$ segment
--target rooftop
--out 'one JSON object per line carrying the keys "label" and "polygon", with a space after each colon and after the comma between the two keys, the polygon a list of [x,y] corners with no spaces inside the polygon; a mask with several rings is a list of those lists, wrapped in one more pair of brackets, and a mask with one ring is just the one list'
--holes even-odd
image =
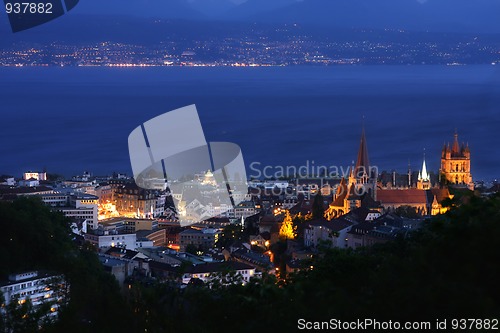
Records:
{"label": "rooftop", "polygon": [[40,279],[45,278],[56,276],[52,273],[45,271],[29,271],[25,272],[14,274],[9,275],[7,281],[0,281],[0,286],[6,286],[19,283],[19,282],[32,281]]}
{"label": "rooftop", "polygon": [[402,190],[398,189],[377,189],[377,200],[384,204],[401,204],[399,205],[408,204],[419,204],[423,205],[427,204],[427,195],[426,191],[418,189],[411,188]]}
{"label": "rooftop", "polygon": [[326,228],[336,232],[340,231],[353,225],[353,223],[344,218],[340,218],[331,220],[331,221],[324,219],[313,220],[308,223],[309,226],[318,226]]}

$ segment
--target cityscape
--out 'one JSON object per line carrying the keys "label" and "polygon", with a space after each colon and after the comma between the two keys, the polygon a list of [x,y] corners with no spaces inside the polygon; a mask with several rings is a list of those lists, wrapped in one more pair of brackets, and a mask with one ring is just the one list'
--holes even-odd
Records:
{"label": "cityscape", "polygon": [[0,21],[0,244],[0,333],[67,332],[289,332],[298,330],[385,331],[491,331],[499,329],[500,281],[500,195],[498,141],[500,90],[500,4],[495,0],[180,0],[84,0],[59,0],[48,3],[5,3],[5,21]]}
{"label": "cityscape", "polygon": [[[309,36],[290,36],[285,39],[262,38],[257,34],[253,37],[246,34],[243,38],[238,36],[212,40],[201,40],[188,43],[175,40],[162,42],[156,45],[143,45],[105,41],[84,45],[63,44],[55,42],[48,45],[17,44],[0,50],[0,66],[115,66],[120,67],[145,66],[246,66],[250,67],[267,66],[332,65],[439,65],[496,64],[500,63],[500,42],[492,43],[470,36],[454,41],[414,41],[395,43],[391,40],[359,40],[345,41],[315,40]],[[408,34],[401,30],[400,34]]]}
{"label": "cityscape", "polygon": [[[310,274],[328,250],[355,251],[401,240],[407,241],[429,226],[433,218],[450,214],[468,198],[469,193],[482,198],[498,198],[499,183],[486,184],[473,181],[471,166],[474,148],[460,141],[457,133],[444,145],[440,158],[440,171],[427,170],[425,155],[419,170],[408,169],[407,173],[380,173],[370,162],[366,135],[363,128],[358,151],[351,154],[358,157],[345,176],[323,175],[248,180],[248,194],[236,200],[237,206],[213,206],[199,198],[192,199],[191,193],[196,187],[211,195],[219,190],[212,171],[201,172],[174,193],[169,188],[169,182],[153,178],[156,189],[149,190],[138,187],[132,178],[124,174],[101,177],[86,171],[69,179],[44,171],[26,171],[21,178],[7,175],[0,176],[0,201],[4,205],[18,201],[37,202],[67,221],[73,242],[95,253],[103,269],[114,277],[123,293],[128,294],[132,288],[160,283],[180,291],[197,285],[216,290],[235,285],[258,285],[272,276],[277,285],[291,281],[301,274]],[[48,271],[33,270],[11,275],[1,287],[4,297],[2,311],[15,321],[10,312],[13,300],[24,306],[28,300],[32,311],[47,303],[48,314],[39,314],[39,319],[49,324],[57,320],[61,308],[65,309],[69,301],[71,285],[62,274],[51,275]],[[180,223],[182,217],[190,223]],[[9,332],[9,323],[3,322]],[[431,323],[419,322],[425,327]]]}
{"label": "cityscape", "polygon": [[[325,35],[309,32],[297,25],[285,25],[276,27],[265,25],[256,25],[249,28],[235,27],[231,34],[201,36],[191,39],[188,33],[172,36],[145,44],[132,41],[96,40],[87,44],[55,41],[45,44],[28,41],[18,41],[0,48],[0,66],[116,66],[120,67],[135,66],[246,66],[255,67],[259,66],[342,65],[443,65],[499,64],[500,60],[500,42],[494,37],[481,34],[461,34],[417,33],[400,30],[362,30],[345,32],[340,39],[335,32]],[[189,29],[182,24],[165,23],[167,32],[173,29]]]}

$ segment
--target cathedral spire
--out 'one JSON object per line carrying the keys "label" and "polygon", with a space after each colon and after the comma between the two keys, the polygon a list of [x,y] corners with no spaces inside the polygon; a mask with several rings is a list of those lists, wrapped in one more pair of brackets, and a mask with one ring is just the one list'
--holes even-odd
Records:
{"label": "cathedral spire", "polygon": [[412,183],[411,174],[411,168],[410,159],[408,159],[408,187],[411,187]]}
{"label": "cathedral spire", "polygon": [[356,177],[355,170],[354,161],[352,161],[352,165],[351,165],[349,174],[348,183],[349,185],[357,183],[356,182]]}
{"label": "cathedral spire", "polygon": [[458,139],[458,134],[456,130],[454,136],[454,141],[452,150],[452,154],[456,155],[455,156],[459,154],[460,152],[459,144]]}
{"label": "cathedral spire", "polygon": [[419,173],[417,187],[419,189],[427,190],[430,189],[431,184],[430,183],[430,176],[428,172],[427,173],[427,168],[425,158],[425,150],[424,148],[424,152],[422,169]]}
{"label": "cathedral spire", "polygon": [[369,161],[367,145],[366,140],[364,124],[363,125],[362,134],[361,138],[360,143],[356,165],[356,176],[359,176],[358,177],[364,173],[369,177],[370,177],[370,165]]}
{"label": "cathedral spire", "polygon": [[428,181],[429,179],[429,175],[427,171],[426,163],[425,159],[425,155],[424,153],[424,157],[422,169],[422,174],[421,176],[423,181]]}

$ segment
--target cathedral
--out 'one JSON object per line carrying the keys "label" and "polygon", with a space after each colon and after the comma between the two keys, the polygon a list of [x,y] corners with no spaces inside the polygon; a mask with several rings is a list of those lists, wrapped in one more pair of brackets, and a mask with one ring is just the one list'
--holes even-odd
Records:
{"label": "cathedral", "polygon": [[449,143],[444,145],[442,152],[441,161],[440,177],[447,183],[457,187],[466,187],[471,190],[474,190],[474,184],[472,180],[470,165],[471,163],[471,158],[469,146],[463,143],[459,145],[458,136],[455,132],[453,145],[450,147]]}
{"label": "cathedral", "polygon": [[417,189],[424,190],[429,190],[432,186],[430,176],[430,174],[428,174],[425,159],[425,155],[424,157],[422,169],[419,173],[418,176]]}
{"label": "cathedral", "polygon": [[[421,215],[434,215],[445,213],[448,209],[442,207],[441,201],[453,198],[449,191],[447,186],[440,186],[442,182],[432,183],[431,176],[427,169],[425,154],[423,161],[422,168],[419,172],[416,183],[412,183],[411,170],[408,171],[408,180],[405,186],[398,187],[394,185],[390,187],[383,186],[378,179],[377,168],[370,165],[365,132],[363,127],[356,164],[351,167],[348,178],[342,178],[336,190],[331,203],[325,213],[325,217],[330,220],[344,215],[357,208],[363,207],[371,211],[386,212],[391,211],[403,206],[413,207]],[[469,147],[463,144],[459,147],[457,134],[455,134],[455,141],[452,147],[445,145],[442,155],[440,177],[445,177],[449,185],[473,188],[472,178],[470,172],[470,152]]]}
{"label": "cathedral", "polygon": [[370,209],[380,210],[380,205],[376,202],[377,194],[377,168],[370,165],[365,132],[363,127],[356,164],[351,167],[348,179],[343,178],[338,186],[333,198],[333,201],[325,212],[325,217],[330,220],[341,216],[348,213],[354,209],[362,207]]}

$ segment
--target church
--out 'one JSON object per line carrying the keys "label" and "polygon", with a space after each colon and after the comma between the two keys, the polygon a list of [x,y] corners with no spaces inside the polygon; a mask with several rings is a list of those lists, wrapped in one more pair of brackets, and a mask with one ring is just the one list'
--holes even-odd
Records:
{"label": "church", "polygon": [[377,168],[370,165],[365,131],[363,127],[356,164],[351,167],[348,178],[342,178],[336,190],[331,203],[325,212],[325,217],[330,220],[344,215],[357,208],[363,207],[371,211],[377,211],[383,213],[393,211],[402,206],[409,206],[415,208],[416,212],[423,216],[435,215],[445,213],[448,209],[441,206],[442,200],[454,198],[449,191],[448,186],[460,186],[472,189],[473,185],[470,170],[470,148],[464,144],[459,148],[458,137],[455,133],[455,141],[452,147],[445,145],[442,154],[440,176],[439,180],[446,179],[446,185],[441,181],[432,182],[430,174],[427,169],[426,161],[424,156],[422,167],[418,174],[417,181],[413,184],[411,171],[409,169],[405,186],[384,186],[378,178]]}
{"label": "church", "polygon": [[363,207],[372,210],[382,211],[380,204],[376,202],[377,194],[377,168],[370,165],[365,132],[364,127],[363,128],[356,164],[350,168],[349,176],[347,180],[343,177],[334,194],[333,201],[325,211],[325,217],[329,220],[342,216],[357,208]]}
{"label": "church", "polygon": [[444,145],[442,152],[441,161],[440,177],[447,183],[455,187],[460,187],[467,188],[474,191],[474,185],[471,173],[471,158],[469,146],[463,143],[459,145],[458,136],[455,132],[453,144],[451,148],[449,143]]}

